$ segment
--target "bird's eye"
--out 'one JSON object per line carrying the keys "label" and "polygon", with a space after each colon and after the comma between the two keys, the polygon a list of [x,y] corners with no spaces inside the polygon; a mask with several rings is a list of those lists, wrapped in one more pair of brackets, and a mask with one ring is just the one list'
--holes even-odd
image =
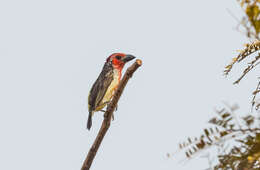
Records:
{"label": "bird's eye", "polygon": [[116,56],[116,59],[121,60],[122,56]]}

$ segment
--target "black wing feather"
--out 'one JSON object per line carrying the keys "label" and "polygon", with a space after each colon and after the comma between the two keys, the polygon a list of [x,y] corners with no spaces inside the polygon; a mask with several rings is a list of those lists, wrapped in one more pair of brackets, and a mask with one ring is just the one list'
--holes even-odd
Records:
{"label": "black wing feather", "polygon": [[89,99],[88,97],[89,111],[92,112],[98,106],[100,105],[103,98],[109,86],[113,80],[113,67],[111,62],[106,62],[104,66],[103,67],[102,71],[97,79],[93,85],[90,92]]}

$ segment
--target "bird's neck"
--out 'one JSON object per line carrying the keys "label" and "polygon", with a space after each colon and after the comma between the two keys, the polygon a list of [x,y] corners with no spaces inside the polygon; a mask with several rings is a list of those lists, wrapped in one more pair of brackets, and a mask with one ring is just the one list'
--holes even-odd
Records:
{"label": "bird's neck", "polygon": [[122,70],[122,68],[114,68],[114,76],[118,78],[118,80],[121,80]]}

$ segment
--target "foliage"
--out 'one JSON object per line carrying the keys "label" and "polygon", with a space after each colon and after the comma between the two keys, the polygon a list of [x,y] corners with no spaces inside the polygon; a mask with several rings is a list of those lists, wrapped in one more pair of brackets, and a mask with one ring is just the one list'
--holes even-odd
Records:
{"label": "foliage", "polygon": [[[248,57],[252,54],[260,50],[260,41],[258,40],[256,40],[256,41],[250,44],[246,44],[246,45],[245,49],[240,51],[239,55],[237,57],[233,58],[231,63],[225,67],[224,74],[227,76],[235,64],[240,62],[244,60],[244,59]],[[260,53],[258,53],[247,65],[247,66],[243,71],[242,75],[234,82],[234,84],[238,84],[247,74],[259,64],[260,64]],[[260,81],[259,81],[256,88],[253,92],[252,107],[256,106],[255,107],[257,111],[260,105],[260,104],[256,99],[257,94],[260,92]]]}
{"label": "foliage", "polygon": [[246,33],[246,36],[249,38],[258,39],[259,41],[260,23],[260,16],[259,18],[260,13],[259,4],[260,4],[260,0],[237,0],[240,4],[241,7],[245,14],[240,23],[239,26],[241,26],[245,29]]}
{"label": "foliage", "polygon": [[259,123],[260,117],[255,117],[251,115],[248,115],[244,117],[237,118],[234,112],[238,107],[236,105],[231,107],[225,107],[219,110],[216,110],[217,115],[208,121],[209,127],[204,129],[201,135],[198,137],[193,138],[189,137],[186,142],[179,143],[179,149],[184,150],[187,158],[190,159],[192,158],[201,152],[211,147],[217,147],[218,151],[216,164],[214,167],[215,170],[222,169],[226,170],[231,169],[239,169],[244,170],[245,168],[252,169],[260,169],[260,132]]}
{"label": "foliage", "polygon": [[223,155],[218,155],[220,164],[216,165],[214,169],[242,169],[259,170],[260,168],[260,134],[258,129],[258,132],[253,133],[251,134],[247,134],[247,137],[242,140],[236,140],[241,144],[238,148],[238,146],[233,146],[233,148],[228,153]]}
{"label": "foliage", "polygon": [[184,150],[187,158],[189,159],[195,156],[201,152],[211,147],[218,147],[218,157],[217,155],[218,163],[214,167],[214,169],[236,169],[240,167],[247,167],[247,166],[251,169],[258,168],[259,170],[260,164],[260,130],[258,121],[259,117],[255,117],[251,115],[246,116],[238,119],[235,115],[234,111],[238,109],[237,105],[230,107],[225,107],[219,110],[216,110],[217,115],[209,120],[210,127],[204,129],[201,135],[198,137],[193,138],[189,137],[186,141],[179,144],[179,149]]}
{"label": "foliage", "polygon": [[[224,74],[228,75],[234,66],[234,65],[243,61],[247,58],[250,60],[247,64],[247,65],[243,70],[241,76],[233,83],[238,85],[240,81],[252,70],[259,64],[260,64],[260,53],[258,52],[260,49],[260,41],[259,37],[260,33],[260,0],[237,0],[240,4],[241,7],[244,12],[245,16],[242,19],[239,24],[239,26],[242,26],[246,31],[246,36],[253,42],[245,44],[245,48],[244,49],[239,51],[240,52],[237,57],[234,57],[230,63],[225,67]],[[252,107],[259,108],[260,104],[257,100],[256,97],[257,95],[260,91],[260,81],[259,81],[256,88],[253,92]],[[251,55],[256,54],[253,56]],[[252,57],[252,59],[249,58]]]}
{"label": "foliage", "polygon": [[[238,105],[231,106],[233,107],[228,106],[216,111],[216,116],[215,116],[209,120],[209,127],[204,129],[200,136],[193,138],[189,137],[186,141],[179,144],[179,149],[184,151],[188,159],[192,158],[201,152],[213,147],[217,147],[217,153],[215,156],[215,165],[211,168],[216,170],[221,169],[227,170],[231,169],[240,170],[251,170],[260,169],[260,116],[255,116],[251,113],[243,117],[237,117],[234,112],[238,109]],[[237,57],[233,58],[230,64],[225,67],[224,74],[229,75],[233,67],[238,63],[245,61],[245,59],[251,60],[243,70],[241,76],[233,84],[239,84],[242,79],[253,69],[260,63],[260,41],[259,37],[260,31],[260,0],[237,0],[244,12],[244,16],[239,24],[239,32],[242,27],[245,31],[246,35],[252,42],[245,45],[244,49],[240,51]],[[260,91],[260,79],[253,93],[252,108],[255,107],[256,112],[260,113],[258,110],[260,103],[257,99],[257,95]]]}

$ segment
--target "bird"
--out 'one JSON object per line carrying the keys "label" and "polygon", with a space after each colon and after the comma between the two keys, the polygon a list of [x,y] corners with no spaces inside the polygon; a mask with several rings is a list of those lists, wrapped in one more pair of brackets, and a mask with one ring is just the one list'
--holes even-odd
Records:
{"label": "bird", "polygon": [[114,53],[107,58],[102,70],[98,77],[92,86],[88,97],[88,106],[89,114],[87,124],[87,128],[89,131],[92,125],[92,119],[94,112],[103,111],[102,109],[110,102],[112,98],[114,93],[118,86],[121,80],[122,70],[125,64],[135,58],[136,57],[130,54],[118,53]]}

